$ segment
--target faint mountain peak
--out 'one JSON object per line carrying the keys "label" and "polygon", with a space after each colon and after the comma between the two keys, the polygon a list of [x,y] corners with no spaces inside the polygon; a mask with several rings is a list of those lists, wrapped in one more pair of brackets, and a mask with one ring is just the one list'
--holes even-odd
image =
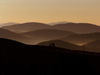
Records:
{"label": "faint mountain peak", "polygon": [[61,24],[71,23],[70,22],[64,21],[59,21],[61,22],[56,22],[48,23],[48,25],[52,25]]}
{"label": "faint mountain peak", "polygon": [[[28,22],[24,23],[21,24],[44,24],[46,23],[35,22]],[[48,24],[46,24],[46,25],[47,25]]]}
{"label": "faint mountain peak", "polygon": [[20,23],[9,22],[8,23],[4,23],[0,24],[0,27],[4,26],[8,26],[18,24]]}

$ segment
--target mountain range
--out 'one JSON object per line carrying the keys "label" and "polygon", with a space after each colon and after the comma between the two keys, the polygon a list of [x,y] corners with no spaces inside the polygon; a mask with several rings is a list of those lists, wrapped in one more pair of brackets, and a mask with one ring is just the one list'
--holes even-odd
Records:
{"label": "mountain range", "polygon": [[56,25],[50,25],[42,23],[33,22],[29,22],[29,23],[18,24],[14,24],[10,25],[10,23],[6,26],[1,27],[0,30],[0,75],[100,75],[100,31],[100,26],[94,25],[95,24],[83,23],[56,23]]}
{"label": "mountain range", "polygon": [[27,23],[20,24],[8,26],[3,26],[2,28],[6,29],[19,33],[25,32],[38,30],[41,29],[55,29],[60,30],[69,31],[81,34],[85,33],[89,33],[100,32],[100,26],[94,24],[84,23],[72,23],[58,24],[51,26],[47,24],[34,22],[31,22]]}
{"label": "mountain range", "polygon": [[[59,24],[51,26],[47,24],[34,22],[28,22],[30,23],[17,24],[8,26],[4,26],[1,28],[0,29],[0,38],[5,38],[14,40],[27,44],[37,44],[41,42],[55,40],[60,40],[60,42],[64,41],[62,42],[65,43],[65,44],[69,42],[69,43],[79,45],[85,45],[89,43],[89,42],[91,43],[93,41],[100,40],[100,26],[94,25],[95,24],[83,23],[69,23]],[[88,51],[90,50],[91,52],[91,49],[85,48],[89,50],[85,50]],[[93,50],[95,51],[94,48]]]}

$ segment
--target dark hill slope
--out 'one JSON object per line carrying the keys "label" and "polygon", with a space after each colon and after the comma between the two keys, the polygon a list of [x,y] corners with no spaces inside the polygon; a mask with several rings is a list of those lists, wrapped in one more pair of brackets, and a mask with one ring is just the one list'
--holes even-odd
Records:
{"label": "dark hill slope", "polygon": [[34,31],[40,29],[45,29],[51,26],[49,26],[49,25],[41,23],[34,22],[31,22],[27,23],[19,24],[8,26],[4,26],[1,28],[6,29],[19,33],[23,32]]}
{"label": "dark hill slope", "polygon": [[100,40],[95,40],[97,41],[95,41],[90,42],[84,45],[87,47],[92,48],[96,50],[100,51]]}
{"label": "dark hill slope", "polygon": [[94,25],[95,24],[83,23],[68,23],[64,24],[60,24],[49,27],[52,29],[64,30],[71,31],[77,33],[82,33],[80,34],[84,33],[87,33],[100,32],[100,26]]}
{"label": "dark hill slope", "polygon": [[84,44],[94,41],[100,39],[100,33],[91,33],[87,34],[79,34],[71,35],[65,38],[59,39],[61,40],[75,44],[81,45]]}
{"label": "dark hill slope", "polygon": [[15,40],[23,43],[28,43],[26,44],[33,42],[34,43],[34,41],[32,41],[32,39],[28,37],[26,37],[17,33],[15,33],[11,31],[4,29],[0,28],[0,38],[3,38]]}
{"label": "dark hill slope", "polygon": [[[0,39],[0,59],[0,74],[3,75],[23,75],[21,74],[28,75],[60,75],[74,75],[72,74],[81,75],[99,75],[100,73],[100,63],[99,58],[100,60],[100,55],[96,53],[92,53],[79,51],[76,51],[65,49],[54,47],[39,46],[35,46],[22,44],[18,42],[13,41],[5,39]],[[3,44],[3,42],[5,43],[9,43],[7,45]]]}
{"label": "dark hill slope", "polygon": [[100,54],[100,40],[96,40],[94,41],[93,41],[83,45],[85,50],[86,51],[95,52],[99,52]]}

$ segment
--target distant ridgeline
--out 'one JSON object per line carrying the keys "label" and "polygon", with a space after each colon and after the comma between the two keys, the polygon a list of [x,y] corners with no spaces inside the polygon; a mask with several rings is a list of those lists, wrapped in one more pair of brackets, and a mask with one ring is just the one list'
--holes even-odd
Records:
{"label": "distant ridgeline", "polygon": [[14,41],[6,39],[0,39],[0,75],[74,75],[100,75],[100,54],[98,53],[87,52],[75,50],[72,50],[60,48],[53,46],[47,46],[31,45],[27,45]]}

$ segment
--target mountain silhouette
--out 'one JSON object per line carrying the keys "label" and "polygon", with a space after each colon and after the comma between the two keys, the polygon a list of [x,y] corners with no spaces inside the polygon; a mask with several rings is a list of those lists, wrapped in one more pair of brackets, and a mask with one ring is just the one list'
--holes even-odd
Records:
{"label": "mountain silhouette", "polygon": [[49,25],[41,23],[33,22],[28,22],[30,23],[17,24],[18,25],[5,26],[1,27],[4,29],[7,29],[12,31],[15,32],[19,33],[23,32],[34,31],[40,29],[44,29],[50,27]]}
{"label": "mountain silhouette", "polygon": [[21,35],[27,36],[30,37],[34,37],[32,38],[37,39],[38,42],[40,39],[40,42],[44,41],[49,40],[57,39],[66,37],[70,35],[76,34],[76,33],[68,31],[65,31],[53,29],[41,29],[43,30],[30,31],[31,32],[22,33]]}
{"label": "mountain silhouette", "polygon": [[55,29],[60,30],[69,31],[77,33],[87,33],[100,32],[100,26],[94,25],[95,24],[83,23],[70,23],[58,24],[51,26],[48,24],[39,23],[35,22],[31,22],[27,23],[20,24],[8,26],[3,26],[2,28],[10,30],[15,32],[20,33],[31,31],[33,31],[41,29]]}
{"label": "mountain silhouette", "polygon": [[95,32],[97,33],[92,33],[84,34],[80,34],[70,35],[65,38],[59,39],[61,40],[75,44],[80,45],[82,45],[96,40],[100,39],[100,33]]}
{"label": "mountain silhouette", "polygon": [[25,43],[27,44],[32,42],[33,43],[36,41],[31,41],[34,39],[27,37],[26,37],[17,33],[15,33],[11,31],[4,29],[0,28],[0,38],[3,38],[15,40],[20,42]]}
{"label": "mountain silhouette", "polygon": [[72,44],[68,42],[65,42],[61,40],[52,40],[48,41],[42,42],[37,45],[41,45],[48,46],[53,43],[54,43],[56,47],[64,48],[74,50],[82,50],[82,47],[77,45]]}
{"label": "mountain silhouette", "polygon": [[100,32],[100,26],[94,25],[95,24],[83,23],[68,23],[64,24],[60,24],[54,25],[49,28],[54,29],[63,30],[72,31],[73,32],[82,34],[83,33],[87,33]]}
{"label": "mountain silhouette", "polygon": [[28,75],[60,75],[70,75],[68,74],[72,75],[74,74],[81,75],[79,74],[83,75],[87,74],[88,75],[99,75],[100,73],[100,63],[99,58],[100,60],[100,54],[98,53],[94,53],[79,51],[72,50],[66,49],[55,47],[46,46],[30,45],[26,45],[19,42],[14,41],[2,38],[1,40],[0,38],[0,74],[3,75],[23,75],[21,74]]}

